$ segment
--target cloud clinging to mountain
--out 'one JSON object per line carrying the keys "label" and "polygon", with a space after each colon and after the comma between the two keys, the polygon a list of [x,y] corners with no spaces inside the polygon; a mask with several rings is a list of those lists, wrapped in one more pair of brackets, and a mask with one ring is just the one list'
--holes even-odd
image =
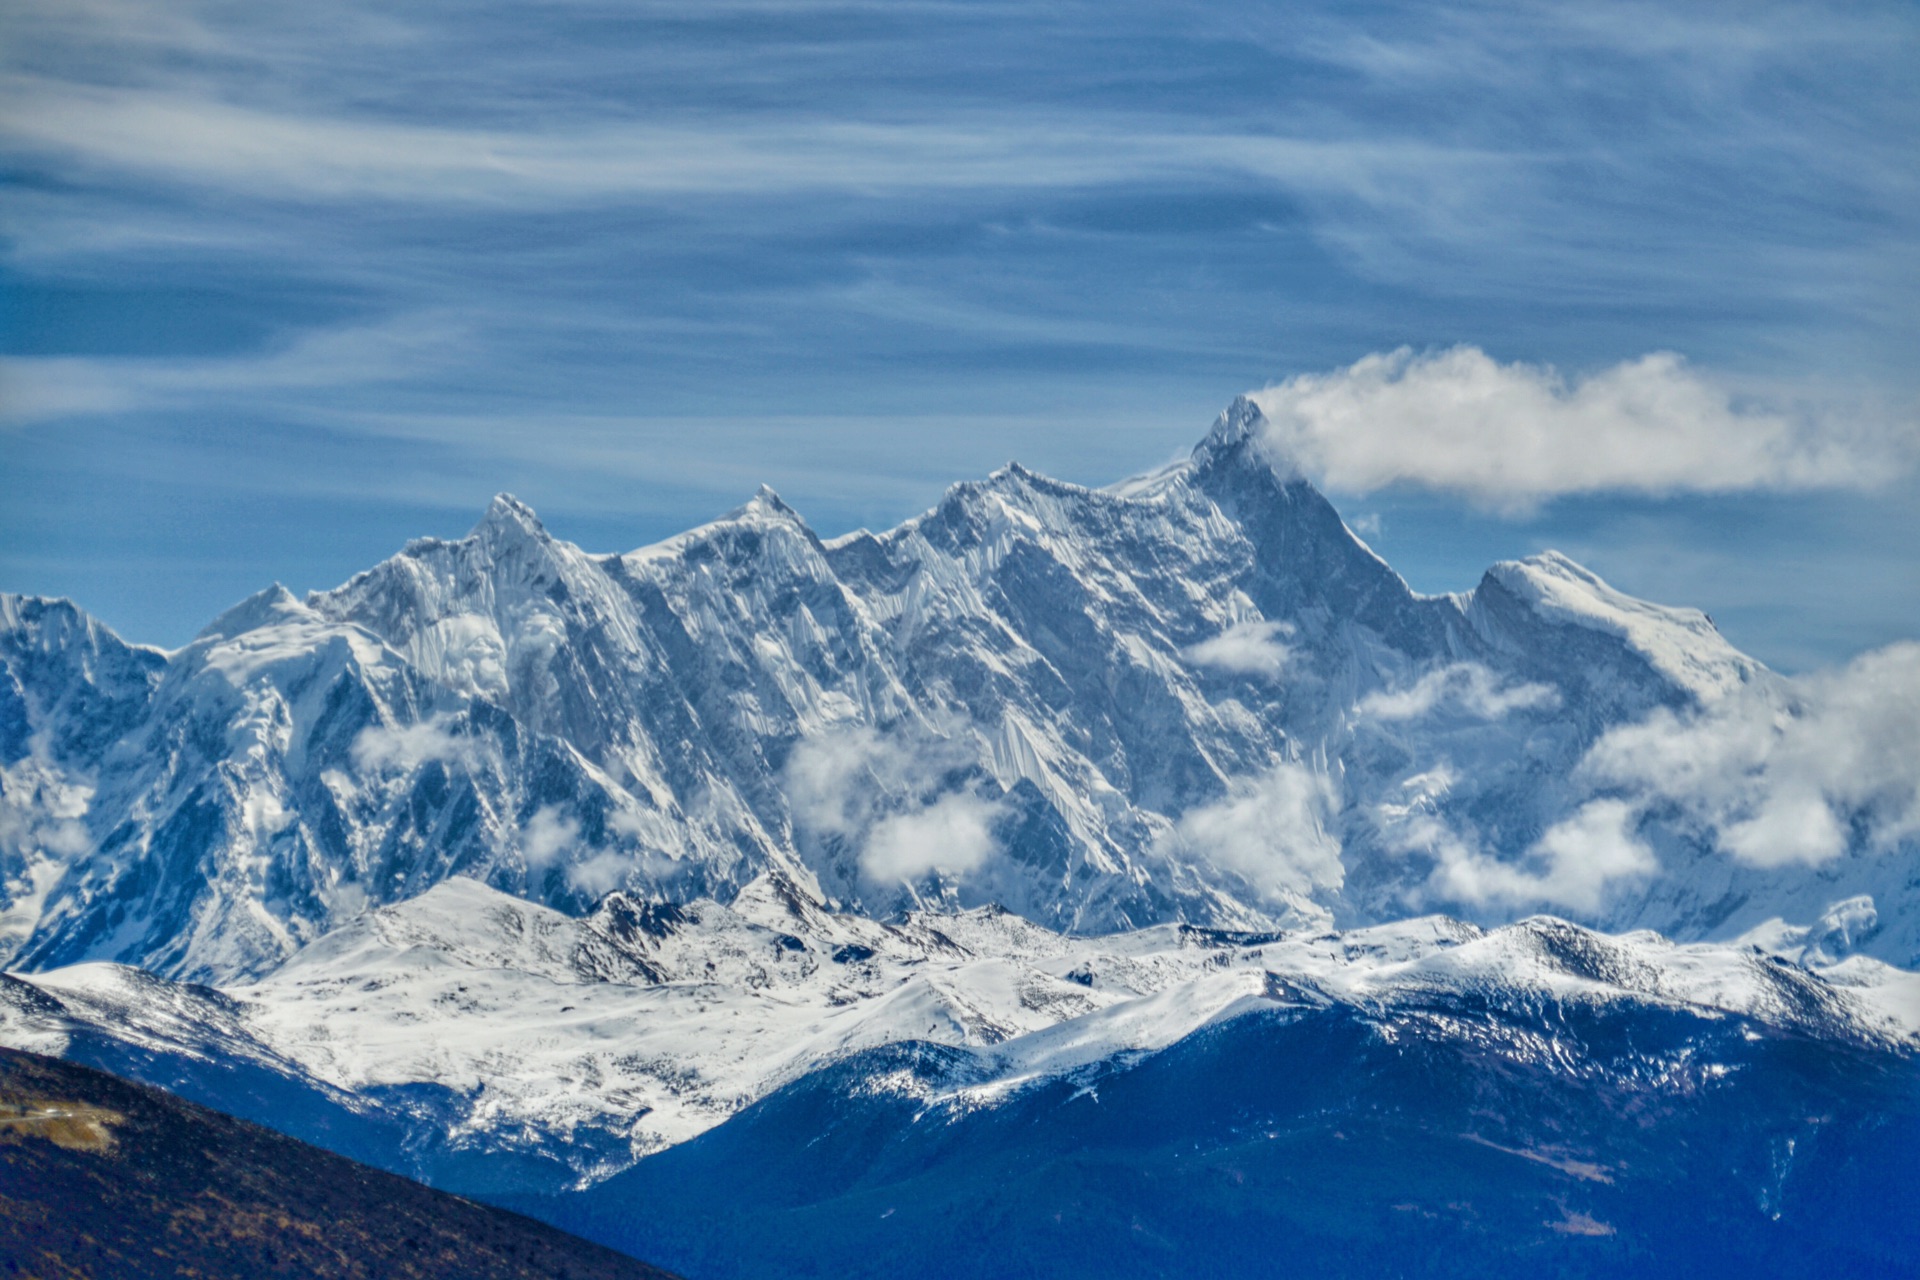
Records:
{"label": "cloud clinging to mountain", "polygon": [[1584,378],[1568,378],[1548,365],[1498,361],[1475,346],[1421,353],[1405,348],[1369,356],[1329,373],[1297,375],[1251,396],[1269,419],[1268,442],[1278,456],[1336,490],[1361,493],[1403,483],[1451,492],[1496,509],[1522,510],[1559,495],[1612,491],[1671,492],[1873,487],[1905,469],[1920,448],[1920,431],[1910,424],[1864,424],[1836,409],[1800,411],[1748,404],[1674,353],[1658,352],[1613,365]]}

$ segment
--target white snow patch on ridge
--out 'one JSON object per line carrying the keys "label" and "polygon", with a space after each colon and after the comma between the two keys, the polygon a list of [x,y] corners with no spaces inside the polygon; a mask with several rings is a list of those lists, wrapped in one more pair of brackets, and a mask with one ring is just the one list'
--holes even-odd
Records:
{"label": "white snow patch on ridge", "polygon": [[1619,592],[1590,571],[1557,552],[1548,551],[1527,559],[1497,563],[1486,575],[1548,619],[1619,635],[1669,679],[1700,697],[1709,699],[1731,692],[1761,676],[1766,669],[1727,642],[1702,611],[1652,604]]}

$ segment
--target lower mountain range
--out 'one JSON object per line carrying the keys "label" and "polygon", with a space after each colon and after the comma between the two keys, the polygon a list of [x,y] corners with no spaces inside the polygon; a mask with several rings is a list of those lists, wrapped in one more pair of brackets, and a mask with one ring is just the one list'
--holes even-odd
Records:
{"label": "lower mountain range", "polygon": [[0,595],[0,1042],[133,1077],[447,1190],[500,1202],[692,1276],[1360,1274],[1914,1274],[1920,1270],[1920,976],[1920,644],[1893,645],[1828,674],[1789,679],[1736,651],[1701,613],[1635,601],[1557,553],[1494,566],[1469,594],[1415,594],[1272,447],[1257,407],[1238,400],[1183,464],[1099,491],[1007,467],[894,530],[822,540],[769,490],[717,522],[629,555],[587,555],[504,494],[464,540],[423,540],[331,592],[262,591],[173,653],[126,643],[69,602]]}

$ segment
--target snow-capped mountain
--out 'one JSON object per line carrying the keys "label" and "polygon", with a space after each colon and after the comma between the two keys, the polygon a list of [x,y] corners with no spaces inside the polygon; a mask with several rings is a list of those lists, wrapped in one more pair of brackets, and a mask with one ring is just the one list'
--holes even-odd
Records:
{"label": "snow-capped mountain", "polygon": [[[877,918],[995,903],[1051,929],[1088,934],[1176,921],[1229,929],[1369,924],[1436,910],[1492,924],[1544,908],[1605,929],[1653,928],[1682,939],[1734,936],[1777,917],[1807,927],[1835,904],[1861,898],[1833,942],[1906,964],[1920,949],[1920,899],[1909,882],[1920,800],[1899,735],[1920,736],[1920,649],[1895,646],[1825,684],[1785,681],[1730,647],[1700,613],[1633,601],[1555,553],[1495,566],[1470,594],[1416,595],[1268,445],[1258,408],[1238,400],[1184,464],[1102,491],[1061,484],[1011,465],[890,532],[821,540],[769,490],[717,522],[629,555],[590,555],[549,535],[526,507],[503,495],[465,539],[420,541],[337,589],[300,600],[275,587],[233,608],[177,653],[128,646],[64,601],[0,600],[0,865],[6,893],[0,939],[21,971],[106,959],[177,977],[232,982],[262,977],[332,928],[461,876],[579,917],[617,889],[640,901],[728,900],[771,871],[840,909]],[[1874,715],[1883,739],[1854,768],[1821,747]]]}

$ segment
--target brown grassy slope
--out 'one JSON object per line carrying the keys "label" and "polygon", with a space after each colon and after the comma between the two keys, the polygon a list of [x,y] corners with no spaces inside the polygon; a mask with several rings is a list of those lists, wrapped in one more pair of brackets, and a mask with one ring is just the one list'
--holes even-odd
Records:
{"label": "brown grassy slope", "polygon": [[295,1277],[418,1280],[548,1277],[570,1280],[671,1280],[670,1274],[520,1216],[451,1196],[146,1087],[55,1059],[0,1048],[0,1276],[115,1278],[180,1277],[213,1280]]}

